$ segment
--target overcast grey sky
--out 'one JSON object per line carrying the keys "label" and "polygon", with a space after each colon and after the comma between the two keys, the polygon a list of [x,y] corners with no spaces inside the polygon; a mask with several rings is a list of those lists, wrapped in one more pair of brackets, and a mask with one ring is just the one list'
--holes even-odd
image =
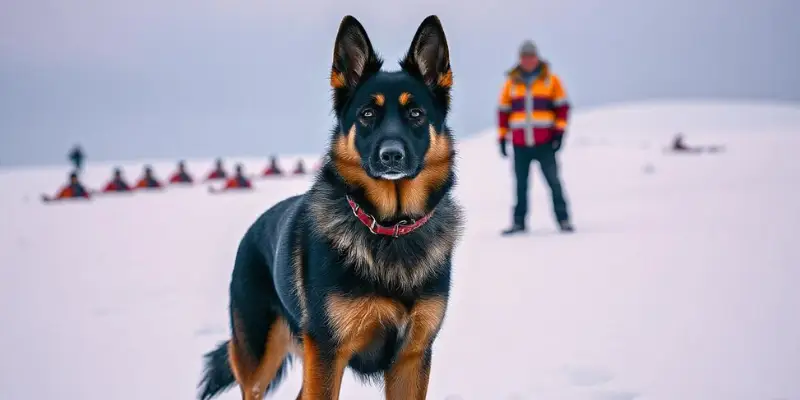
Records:
{"label": "overcast grey sky", "polygon": [[439,14],[450,43],[455,82],[454,112],[450,124],[460,136],[490,127],[494,123],[496,102],[504,71],[513,64],[518,43],[526,38],[533,38],[561,76],[577,108],[654,98],[751,98],[800,102],[800,3],[795,0],[414,0],[392,1],[356,0],[135,0],[0,0],[0,165],[62,163],[71,144],[82,142],[91,160],[262,155],[273,153],[322,151],[331,124],[328,78],[333,41],[339,22],[346,12],[362,20],[375,46],[394,68],[422,19],[429,14]]}

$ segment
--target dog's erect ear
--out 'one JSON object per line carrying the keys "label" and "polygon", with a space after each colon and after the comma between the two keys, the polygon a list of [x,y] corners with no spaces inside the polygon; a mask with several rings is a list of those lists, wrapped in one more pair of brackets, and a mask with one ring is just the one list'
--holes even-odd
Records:
{"label": "dog's erect ear", "polygon": [[411,74],[416,76],[432,89],[449,89],[452,85],[452,75],[450,64],[449,51],[444,31],[438,16],[432,15],[424,19],[416,32],[406,56],[401,62],[401,67]]}
{"label": "dog's erect ear", "polygon": [[364,28],[358,20],[352,16],[348,15],[343,18],[335,41],[331,74],[331,86],[335,89],[351,89],[364,79],[380,69],[381,63],[374,51],[370,41]]}

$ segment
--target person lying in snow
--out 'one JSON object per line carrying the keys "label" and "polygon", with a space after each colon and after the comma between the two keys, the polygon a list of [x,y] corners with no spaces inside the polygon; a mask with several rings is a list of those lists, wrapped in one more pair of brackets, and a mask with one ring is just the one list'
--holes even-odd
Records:
{"label": "person lying in snow", "polygon": [[244,175],[243,168],[243,164],[237,164],[235,168],[235,175],[227,181],[223,189],[225,190],[230,189],[252,189],[252,184],[249,178]]}
{"label": "person lying in snow", "polygon": [[144,172],[142,177],[135,186],[135,189],[158,189],[162,188],[162,185],[154,176],[151,166],[147,165],[144,168]]}
{"label": "person lying in snow", "polygon": [[673,141],[672,150],[675,151],[689,151],[691,150],[684,142],[683,134],[681,133],[677,133]]}
{"label": "person lying in snow", "polygon": [[221,180],[227,178],[227,174],[224,169],[222,159],[218,158],[215,162],[214,170],[212,170],[206,178],[206,181],[213,180]]}
{"label": "person lying in snow", "polygon": [[302,175],[306,174],[306,169],[305,171],[304,163],[302,159],[299,159],[297,163],[295,169],[293,170],[293,174],[296,175]]}
{"label": "person lying in snow", "polygon": [[235,168],[235,175],[227,180],[225,185],[220,189],[218,190],[212,187],[209,187],[209,192],[214,193],[233,190],[248,190],[252,189],[252,184],[250,178],[244,175],[243,168],[242,164],[237,164]]}
{"label": "person lying in snow", "polygon": [[113,172],[113,176],[112,178],[102,191],[102,192],[106,193],[113,192],[129,192],[132,190],[128,184],[122,176],[122,172],[120,168],[115,168]]}
{"label": "person lying in snow", "polygon": [[674,138],[673,143],[671,148],[672,152],[687,153],[716,152],[724,149],[724,146],[719,146],[691,147],[687,146],[684,142],[684,137],[682,133],[677,133]]}
{"label": "person lying in snow", "polygon": [[188,173],[185,168],[185,161],[179,161],[178,166],[178,170],[171,176],[169,180],[170,184],[182,184],[184,183],[189,184],[193,183],[193,179]]}
{"label": "person lying in snow", "polygon": [[42,195],[42,200],[46,202],[58,200],[75,199],[90,199],[90,192],[79,182],[77,172],[72,172],[69,177],[69,182],[59,191],[55,197],[50,197],[46,195]]}
{"label": "person lying in snow", "polygon": [[284,174],[277,162],[277,157],[271,155],[269,164],[267,168],[263,171],[262,176],[279,176]]}

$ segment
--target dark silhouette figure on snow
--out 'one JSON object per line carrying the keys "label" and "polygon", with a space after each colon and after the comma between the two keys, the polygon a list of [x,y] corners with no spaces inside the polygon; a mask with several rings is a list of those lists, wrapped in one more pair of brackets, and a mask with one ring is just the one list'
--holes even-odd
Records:
{"label": "dark silhouette figure on snow", "polygon": [[122,172],[120,168],[115,168],[113,172],[113,176],[112,178],[102,191],[102,192],[106,193],[113,192],[130,192],[132,189],[122,176]]}
{"label": "dark silhouette figure on snow", "polygon": [[209,174],[206,178],[206,181],[213,180],[221,180],[227,178],[227,174],[224,168],[222,158],[215,159],[215,166],[213,170]]}
{"label": "dark silhouette figure on snow", "polygon": [[277,157],[271,155],[268,167],[263,171],[262,176],[278,176],[283,175],[283,172],[278,164]]}
{"label": "dark silhouette figure on snow", "polygon": [[153,173],[152,167],[147,164],[144,168],[143,175],[137,183],[135,187],[137,189],[159,189],[163,187],[161,183],[156,179]]}
{"label": "dark silhouette figure on snow", "polygon": [[705,146],[691,147],[686,145],[684,141],[684,137],[682,133],[677,133],[673,139],[673,143],[671,149],[673,152],[684,153],[697,153],[710,152],[708,153],[718,152],[724,150],[724,146]]}
{"label": "dark silhouette figure on snow", "polygon": [[170,177],[169,182],[172,184],[185,184],[183,183],[189,184],[193,183],[193,179],[186,170],[184,161],[179,161],[177,168],[178,168],[176,172]]}
{"label": "dark silhouette figure on snow", "polygon": [[235,175],[226,181],[226,184],[223,188],[223,190],[238,189],[252,189],[252,184],[249,178],[244,175],[243,165],[238,163],[235,167]]}
{"label": "dark silhouette figure on snow", "polygon": [[45,195],[42,196],[42,200],[46,202],[55,200],[78,199],[90,199],[90,194],[83,184],[79,181],[77,172],[73,171],[69,177],[69,181],[57,194],[53,199]]}
{"label": "dark silhouette figure on snow", "polygon": [[69,153],[68,157],[73,166],[76,173],[81,173],[85,156],[82,149],[79,145],[75,145]]}
{"label": "dark silhouette figure on snow", "polygon": [[296,175],[302,175],[306,174],[304,163],[302,159],[299,159],[297,163],[295,169],[293,170],[293,174]]}
{"label": "dark silhouette figure on snow", "polygon": [[683,133],[679,133],[675,135],[673,142],[672,150],[675,151],[689,151],[694,150],[685,145]]}

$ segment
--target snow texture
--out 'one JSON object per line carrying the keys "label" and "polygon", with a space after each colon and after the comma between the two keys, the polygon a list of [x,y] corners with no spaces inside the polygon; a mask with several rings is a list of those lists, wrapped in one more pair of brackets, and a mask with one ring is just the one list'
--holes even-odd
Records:
{"label": "snow texture", "polygon": [[[429,400],[800,400],[800,249],[795,240],[800,221],[800,107],[738,103],[650,103],[577,112],[561,156],[562,175],[578,232],[572,235],[558,234],[551,216],[549,193],[536,166],[533,171],[531,234],[503,239],[497,233],[509,223],[513,191],[509,160],[500,159],[492,130],[460,143],[460,184],[455,192],[468,211],[467,230],[455,257],[451,306],[435,348]],[[128,196],[110,196],[83,203],[42,205],[39,193],[55,191],[66,179],[67,169],[0,169],[0,400],[192,399],[201,373],[201,355],[227,336],[227,285],[238,241],[251,221],[274,202],[308,188],[310,177],[258,181],[256,192],[210,196],[203,185]],[[726,152],[714,155],[666,155],[662,150],[679,129],[690,145],[725,144]],[[379,387],[361,386],[348,372],[342,391],[342,399],[380,399]],[[294,400],[300,385],[300,370],[296,365],[273,398]],[[85,184],[97,188],[109,177],[111,165],[91,165],[85,174]],[[197,179],[209,171],[211,160],[191,160],[188,164]],[[165,180],[174,166],[172,161],[153,163],[158,176]],[[138,176],[142,162],[121,163],[130,181]],[[245,162],[249,172],[259,172],[267,160],[229,160]],[[232,389],[219,399],[240,399],[238,389]],[[295,160],[284,158],[284,168],[291,168]],[[306,166],[313,166],[317,157],[307,157]]]}

